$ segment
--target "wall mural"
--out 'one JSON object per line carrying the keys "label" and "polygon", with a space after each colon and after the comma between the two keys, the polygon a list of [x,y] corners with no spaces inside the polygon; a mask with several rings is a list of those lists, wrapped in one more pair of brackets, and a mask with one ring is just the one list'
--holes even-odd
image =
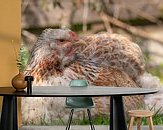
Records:
{"label": "wall mural", "polygon": [[[34,80],[33,85],[40,86],[64,86],[69,85],[70,80],[75,79],[86,79],[91,85],[104,86],[114,86],[119,87],[123,86],[130,87],[145,87],[142,85],[145,85],[141,79],[147,75],[145,71],[145,63],[143,55],[138,45],[125,37],[121,35],[115,34],[103,33],[88,35],[80,37],[74,32],[68,29],[45,29],[39,37],[33,48],[31,52],[27,69],[26,75],[30,75],[34,76]],[[49,98],[46,97],[42,98],[22,98],[22,119],[24,123],[41,123],[42,121],[50,123],[54,120],[60,119],[67,120],[68,118],[69,110],[65,108],[65,98]],[[109,97],[95,97],[94,100],[96,106],[93,110],[93,114],[106,114],[109,110]],[[124,99],[126,110],[132,109],[139,108],[144,106],[144,96],[132,96],[130,97],[125,97]],[[76,116],[82,113],[76,113],[75,117]]]}

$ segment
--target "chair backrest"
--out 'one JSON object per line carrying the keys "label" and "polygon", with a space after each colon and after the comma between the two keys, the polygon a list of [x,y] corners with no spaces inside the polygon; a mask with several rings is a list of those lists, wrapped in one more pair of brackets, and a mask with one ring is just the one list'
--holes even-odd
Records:
{"label": "chair backrest", "polygon": [[[66,106],[68,106],[76,108],[86,108],[94,105],[93,102],[92,98],[90,97],[67,97],[66,100]],[[86,80],[78,79],[73,79],[75,80],[71,80],[69,86],[72,87],[86,87],[88,86],[88,82]]]}
{"label": "chair backrest", "polygon": [[69,86],[72,87],[87,87],[88,86],[88,82],[86,80],[78,79],[73,79],[75,80],[71,80]]}

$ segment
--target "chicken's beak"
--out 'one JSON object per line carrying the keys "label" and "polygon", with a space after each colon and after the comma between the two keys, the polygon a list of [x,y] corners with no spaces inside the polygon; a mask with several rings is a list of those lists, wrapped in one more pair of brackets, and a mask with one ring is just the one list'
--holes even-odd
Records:
{"label": "chicken's beak", "polygon": [[85,41],[81,39],[77,39],[79,40],[74,41],[73,46],[74,47],[82,46],[86,46],[87,45]]}
{"label": "chicken's beak", "polygon": [[76,47],[86,45],[85,41],[79,38],[79,37],[75,32],[71,31],[69,32],[69,36],[71,40],[71,42],[74,44],[71,46]]}

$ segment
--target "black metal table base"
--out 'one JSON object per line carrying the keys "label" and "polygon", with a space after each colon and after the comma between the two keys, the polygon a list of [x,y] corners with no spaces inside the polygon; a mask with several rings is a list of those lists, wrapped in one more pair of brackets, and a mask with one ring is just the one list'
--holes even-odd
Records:
{"label": "black metal table base", "polygon": [[17,97],[15,96],[4,96],[3,99],[2,111],[0,125],[0,130],[18,130],[17,115]]}
{"label": "black metal table base", "polygon": [[127,127],[125,117],[124,111],[123,102],[122,96],[111,96],[110,101],[110,130],[127,130]]}

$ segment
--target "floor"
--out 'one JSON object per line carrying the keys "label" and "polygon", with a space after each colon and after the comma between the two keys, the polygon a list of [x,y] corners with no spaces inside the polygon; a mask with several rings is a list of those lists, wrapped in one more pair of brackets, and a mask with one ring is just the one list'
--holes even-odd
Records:
{"label": "floor", "polygon": [[[23,127],[18,130],[65,130],[65,126],[23,126]],[[77,126],[71,126],[71,130],[90,130],[90,126],[87,126],[83,125],[85,126],[81,126],[75,125]],[[99,125],[95,126],[95,129],[98,130],[109,130],[108,127],[109,126],[102,125]],[[154,130],[163,130],[163,125],[161,126],[154,126]],[[141,126],[141,130],[149,130],[149,127],[147,126]],[[136,128],[134,125],[133,130],[136,130]]]}

